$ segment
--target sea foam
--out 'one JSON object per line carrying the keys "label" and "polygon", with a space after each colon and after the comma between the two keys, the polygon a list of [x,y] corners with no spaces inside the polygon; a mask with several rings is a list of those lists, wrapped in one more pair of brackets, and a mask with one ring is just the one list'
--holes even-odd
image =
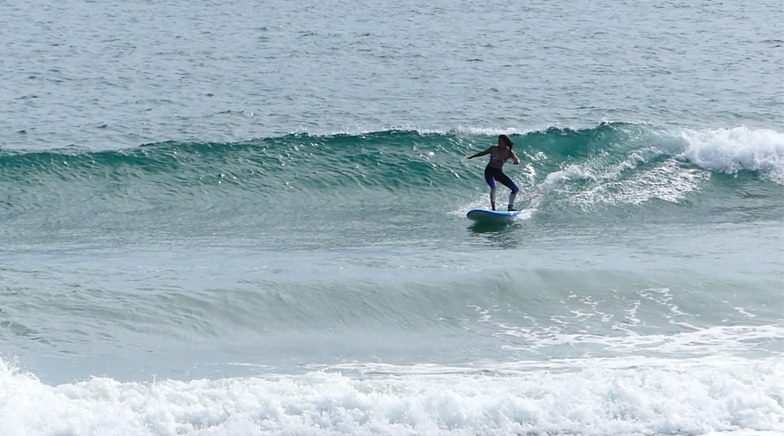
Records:
{"label": "sea foam", "polygon": [[436,434],[600,434],[611,435],[656,434],[683,434],[784,432],[784,364],[776,360],[717,359],[712,357],[699,359],[637,361],[633,366],[611,359],[565,362],[536,363],[550,366],[546,370],[526,371],[524,362],[512,368],[507,364],[486,370],[427,367],[427,371],[418,371],[416,367],[343,374],[338,367],[304,374],[188,381],[163,380],[143,383],[123,383],[107,378],[94,378],[86,381],[52,386],[41,383],[36,377],[0,363],[0,420],[5,434],[121,434],[154,435],[194,434],[205,435],[244,434]]}
{"label": "sea foam", "polygon": [[729,129],[703,130],[683,130],[680,135],[687,145],[681,157],[686,160],[702,168],[733,174],[743,170],[750,171],[760,171],[773,181],[780,184],[784,184],[784,133],[769,129],[752,129],[745,127],[736,127]]}

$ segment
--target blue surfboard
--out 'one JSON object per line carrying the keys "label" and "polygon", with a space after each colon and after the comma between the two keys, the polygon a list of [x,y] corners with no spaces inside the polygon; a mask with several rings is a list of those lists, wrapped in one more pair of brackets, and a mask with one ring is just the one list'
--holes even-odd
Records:
{"label": "blue surfboard", "polygon": [[468,211],[466,217],[477,222],[498,223],[503,223],[512,222],[525,216],[523,211],[495,211],[487,209],[473,209]]}

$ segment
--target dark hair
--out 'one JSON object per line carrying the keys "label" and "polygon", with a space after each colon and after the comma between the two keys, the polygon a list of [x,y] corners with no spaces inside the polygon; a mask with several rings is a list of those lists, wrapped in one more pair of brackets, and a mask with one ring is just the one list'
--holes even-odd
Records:
{"label": "dark hair", "polygon": [[514,147],[514,143],[513,142],[509,137],[509,136],[505,134],[501,134],[498,139],[499,143],[500,144],[504,144],[508,146],[510,150]]}

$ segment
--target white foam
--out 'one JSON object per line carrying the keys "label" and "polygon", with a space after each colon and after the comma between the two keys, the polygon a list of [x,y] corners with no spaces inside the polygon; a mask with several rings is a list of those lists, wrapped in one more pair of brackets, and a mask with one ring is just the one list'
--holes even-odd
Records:
{"label": "white foam", "polygon": [[741,170],[754,171],[760,171],[772,180],[780,184],[784,184],[784,133],[769,129],[752,129],[745,127],[738,127],[730,129],[702,130],[685,130],[680,133],[680,137],[686,142],[687,147],[680,157],[702,168],[733,174]]}
{"label": "white foam", "polygon": [[455,133],[461,135],[471,135],[494,136],[505,134],[508,135],[522,135],[531,131],[522,131],[513,127],[501,128],[475,127],[467,126],[460,126],[454,130]]}
{"label": "white foam", "polygon": [[535,329],[528,327],[519,327],[503,324],[499,325],[500,335],[526,339],[520,346],[508,345],[503,348],[530,351],[538,351],[542,354],[553,354],[555,349],[566,347],[578,350],[592,350],[596,353],[610,353],[615,356],[631,356],[644,354],[648,356],[706,356],[722,354],[732,354],[755,353],[760,345],[776,343],[784,340],[784,327],[771,325],[755,326],[719,326],[707,328],[700,328],[675,321],[671,322],[689,330],[676,333],[647,334],[638,331],[639,321],[636,317],[637,305],[633,304],[624,320],[619,320],[612,326],[613,330],[622,334],[608,336],[586,332],[575,332],[569,329],[575,324],[588,316],[575,316],[570,319],[554,316],[552,320],[553,324],[545,329]]}
{"label": "white foam", "polygon": [[[708,175],[694,169],[683,169],[674,158],[665,160],[649,170],[637,172],[626,178],[622,178],[624,171],[638,166],[640,162],[646,162],[658,154],[649,150],[641,150],[632,154],[620,163],[607,167],[598,159],[579,164],[571,164],[558,171],[548,174],[544,181],[538,186],[537,191],[545,193],[559,186],[567,191],[572,190],[571,200],[576,206],[587,209],[599,204],[642,204],[653,199],[676,203],[682,201],[688,193],[694,191]],[[579,189],[571,188],[566,182],[584,180],[591,182]]]}
{"label": "white foam", "polygon": [[698,359],[589,359],[527,362],[488,363],[469,368],[440,367],[433,365],[402,367],[357,364],[304,374],[210,380],[122,383],[106,378],[95,378],[84,382],[51,386],[41,383],[33,375],[13,370],[0,362],[0,420],[5,434],[84,434],[185,435],[327,434],[390,435],[406,434],[459,435],[488,434],[692,434],[746,432],[784,432],[784,363],[774,358],[755,360],[717,356]]}
{"label": "white foam", "polygon": [[[615,165],[604,165],[601,156],[579,164],[571,164],[549,174],[537,187],[537,191],[545,194],[556,188],[572,193],[570,197],[576,206],[587,209],[599,204],[642,204],[654,199],[675,203],[681,202],[687,194],[697,189],[711,175],[695,168],[684,168],[680,161],[687,161],[700,168],[733,174],[742,171],[760,171],[763,176],[779,184],[784,184],[784,134],[770,129],[753,129],[740,127],[731,129],[701,130],[684,130],[678,133],[681,142],[681,151],[665,151],[660,148],[663,144],[637,150]],[[669,159],[665,159],[649,169],[632,173],[629,177],[623,177],[624,173],[656,158],[663,154],[676,153]],[[580,180],[589,182],[578,189],[570,187],[568,182]]]}

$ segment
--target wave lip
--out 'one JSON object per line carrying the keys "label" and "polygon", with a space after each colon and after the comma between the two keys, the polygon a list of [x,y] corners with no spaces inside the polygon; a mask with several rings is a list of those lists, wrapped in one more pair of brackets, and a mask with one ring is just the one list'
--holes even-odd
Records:
{"label": "wave lip", "polygon": [[378,172],[389,166],[396,170],[381,175],[397,178],[423,176],[411,171],[432,169],[457,170],[455,163],[464,163],[460,158],[494,144],[498,133],[508,133],[517,144],[516,150],[526,164],[548,173],[572,164],[600,160],[630,167],[659,156],[675,157],[707,170],[733,174],[741,171],[760,172],[779,184],[784,184],[784,133],[769,129],[753,129],[745,127],[668,132],[645,124],[603,123],[593,128],[577,129],[551,127],[545,130],[521,132],[514,129],[484,129],[463,127],[451,132],[432,132],[412,130],[390,130],[353,135],[343,134],[320,136],[296,134],[230,143],[160,142],[127,149],[95,151],[68,149],[26,152],[0,149],[0,180],[38,172],[42,174],[57,173],[64,178],[75,169],[103,174],[109,171],[133,169],[150,173],[179,173],[190,170],[199,171],[214,168],[237,172],[257,170],[260,176],[286,168],[286,172],[318,171],[317,175],[352,172],[368,175],[374,166]]}
{"label": "wave lip", "polygon": [[682,158],[702,168],[734,175],[740,171],[759,171],[778,184],[784,184],[784,133],[768,129],[750,129],[746,127],[737,127],[729,129],[707,130],[685,130],[681,133],[681,137],[686,143],[686,150],[681,153]]}

